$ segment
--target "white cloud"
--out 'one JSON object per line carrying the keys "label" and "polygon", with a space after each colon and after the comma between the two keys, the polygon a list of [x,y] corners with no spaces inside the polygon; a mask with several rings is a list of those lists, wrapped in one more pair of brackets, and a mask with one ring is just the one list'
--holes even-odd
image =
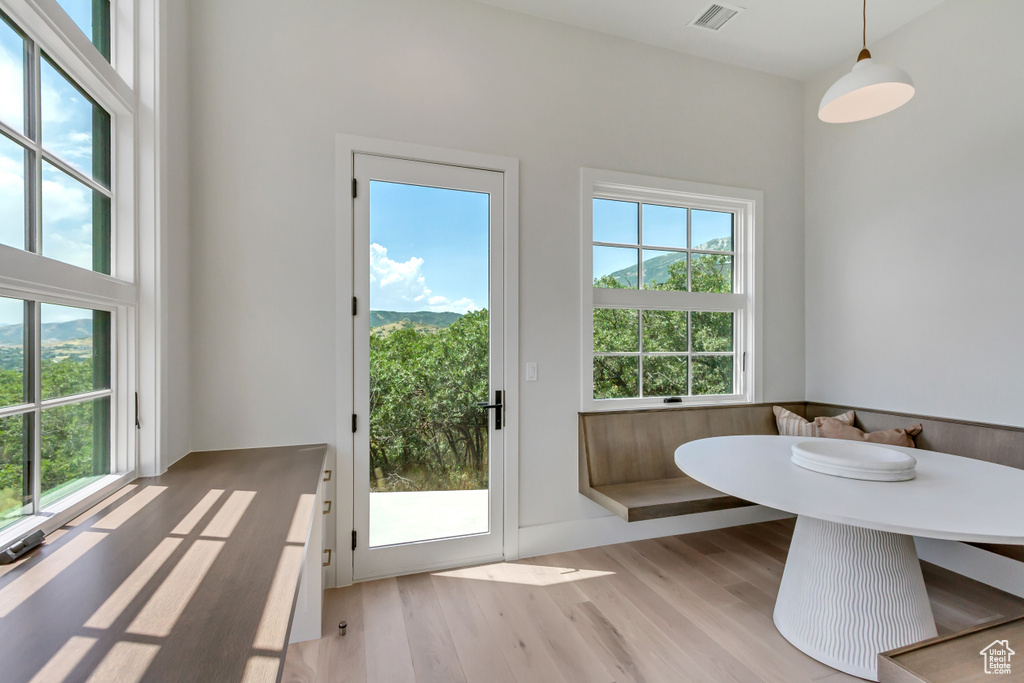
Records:
{"label": "white cloud", "polygon": [[92,205],[91,190],[57,170],[44,166],[44,176],[42,184],[43,216],[44,226],[49,226],[55,223],[61,223],[67,220],[82,221],[91,221]]}
{"label": "white cloud", "polygon": [[374,242],[370,247],[370,275],[371,301],[374,308],[380,310],[415,310],[450,311],[464,313],[481,308],[470,298],[463,298],[453,302],[446,297],[434,294],[429,288],[421,271],[424,259],[414,256],[403,262],[396,261],[387,257],[387,248]]}
{"label": "white cloud", "polygon": [[463,298],[453,302],[442,296],[432,297],[429,301],[429,310],[434,311],[451,311],[463,314],[476,310],[479,310],[480,306],[475,303],[471,298]]}
{"label": "white cloud", "polygon": [[61,172],[44,168],[44,179],[42,185],[43,255],[52,258],[88,269],[92,269],[92,191],[72,180]]}
{"label": "white cloud", "polygon": [[24,184],[23,180],[24,162],[6,155],[0,154],[0,206],[5,207],[4,211],[0,212],[0,243],[21,248],[24,246]]}
{"label": "white cloud", "polygon": [[[15,61],[15,57],[0,45],[0,93],[21,93],[24,87],[22,70]],[[18,127],[22,126],[24,104],[22,98],[5,96],[0,99],[0,118],[7,123]]]}

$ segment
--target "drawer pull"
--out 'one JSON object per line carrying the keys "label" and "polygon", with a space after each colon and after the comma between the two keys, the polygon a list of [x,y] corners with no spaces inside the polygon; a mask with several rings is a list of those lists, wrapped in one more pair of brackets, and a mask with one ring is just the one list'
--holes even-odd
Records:
{"label": "drawer pull", "polygon": [[330,513],[332,505],[332,501],[329,500],[324,502],[324,506],[323,513],[325,515]]}
{"label": "drawer pull", "polygon": [[332,470],[328,469],[324,470],[325,475],[322,481],[326,482],[331,481],[332,477]]}
{"label": "drawer pull", "polygon": [[332,556],[332,549],[328,548],[323,551],[327,556],[327,560],[321,564],[324,568],[331,564]]}

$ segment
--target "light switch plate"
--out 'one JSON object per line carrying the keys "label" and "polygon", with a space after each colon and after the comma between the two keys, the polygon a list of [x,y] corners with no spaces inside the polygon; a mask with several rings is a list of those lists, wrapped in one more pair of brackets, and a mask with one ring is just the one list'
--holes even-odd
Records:
{"label": "light switch plate", "polygon": [[537,363],[533,362],[527,362],[526,365],[526,381],[531,382],[537,381]]}

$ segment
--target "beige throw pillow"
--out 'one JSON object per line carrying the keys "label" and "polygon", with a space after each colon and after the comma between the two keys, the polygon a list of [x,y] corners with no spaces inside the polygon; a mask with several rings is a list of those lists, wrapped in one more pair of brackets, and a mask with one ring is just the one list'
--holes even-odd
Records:
{"label": "beige throw pillow", "polygon": [[908,428],[900,429],[891,429],[867,433],[851,425],[832,418],[822,418],[819,426],[820,436],[827,438],[854,440],[881,444],[907,447],[911,448],[915,447],[914,437],[922,431],[922,425],[918,424]]}
{"label": "beige throw pillow", "polygon": [[824,436],[820,432],[820,422],[825,419],[833,419],[843,424],[852,425],[854,421],[855,411],[849,411],[833,418],[818,417],[812,422],[780,406],[774,406],[773,411],[776,418],[777,428],[780,435],[787,436],[817,437]]}

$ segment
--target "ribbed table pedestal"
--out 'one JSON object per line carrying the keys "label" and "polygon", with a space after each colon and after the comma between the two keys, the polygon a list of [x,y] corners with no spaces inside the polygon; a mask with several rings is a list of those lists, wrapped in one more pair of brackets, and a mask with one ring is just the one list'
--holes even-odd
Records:
{"label": "ribbed table pedestal", "polygon": [[780,633],[797,648],[819,661],[854,676],[877,681],[877,657],[878,653],[937,636],[935,624],[912,537],[799,516],[795,528],[774,612],[774,622]]}

